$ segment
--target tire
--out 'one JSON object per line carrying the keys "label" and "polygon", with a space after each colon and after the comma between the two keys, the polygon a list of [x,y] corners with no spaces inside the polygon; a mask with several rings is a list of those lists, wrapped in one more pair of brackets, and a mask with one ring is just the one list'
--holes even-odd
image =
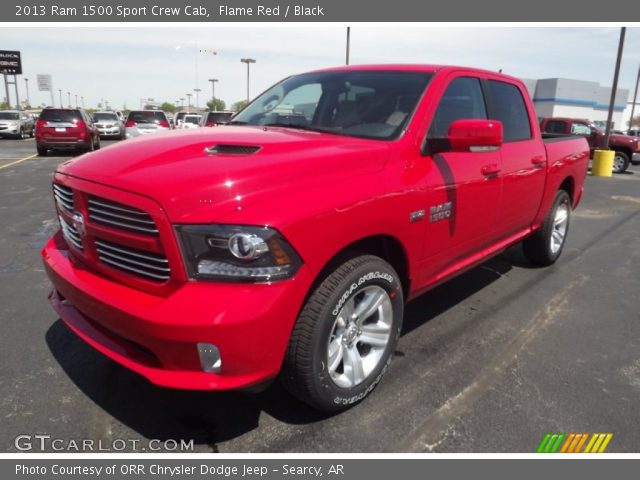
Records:
{"label": "tire", "polygon": [[46,156],[47,154],[47,149],[38,145],[37,148],[37,152],[38,156]]}
{"label": "tire", "polygon": [[556,195],[555,199],[541,227],[529,237],[523,241],[523,251],[528,260],[532,263],[538,266],[548,266],[556,262],[562,252],[567,236],[569,228],[571,212],[571,201],[567,192],[563,190],[559,190]]}
{"label": "tire", "polygon": [[623,152],[619,151],[615,151],[615,154],[613,166],[613,173],[621,173],[625,172],[628,168],[630,163],[629,156]]}
{"label": "tire", "polygon": [[17,138],[22,140],[26,138],[23,127],[22,129],[21,127],[19,134],[18,132]]}
{"label": "tire", "polygon": [[[281,378],[286,388],[299,399],[319,410],[335,412],[348,408],[365,398],[378,384],[388,368],[401,330],[404,304],[402,287],[399,276],[389,264],[380,258],[371,255],[353,257],[335,269],[312,293],[306,302],[294,327],[286,355]],[[350,312],[357,312],[358,308],[365,309],[361,318],[353,317],[349,320]]]}
{"label": "tire", "polygon": [[98,136],[96,147],[95,145],[95,150],[99,150],[101,148],[100,139]]}

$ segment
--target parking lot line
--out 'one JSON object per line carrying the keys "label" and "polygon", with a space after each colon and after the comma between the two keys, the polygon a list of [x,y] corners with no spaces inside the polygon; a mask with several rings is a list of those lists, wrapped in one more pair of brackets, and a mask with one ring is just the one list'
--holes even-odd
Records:
{"label": "parking lot line", "polygon": [[6,168],[23,162],[34,158],[38,156],[37,154],[33,154],[33,155],[19,159],[15,161],[5,165],[1,165],[0,168],[0,170]]}

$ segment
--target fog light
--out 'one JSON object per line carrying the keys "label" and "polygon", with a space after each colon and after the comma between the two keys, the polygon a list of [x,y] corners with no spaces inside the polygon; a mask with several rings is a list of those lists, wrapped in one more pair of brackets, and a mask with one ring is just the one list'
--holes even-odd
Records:
{"label": "fog light", "polygon": [[208,373],[220,373],[222,363],[219,349],[215,345],[207,343],[198,343],[197,348],[202,370]]}

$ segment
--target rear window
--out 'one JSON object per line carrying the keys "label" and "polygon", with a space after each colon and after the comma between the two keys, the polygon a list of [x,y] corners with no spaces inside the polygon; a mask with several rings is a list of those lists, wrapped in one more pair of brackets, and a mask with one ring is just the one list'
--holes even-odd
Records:
{"label": "rear window", "polygon": [[0,112],[0,120],[15,120],[19,119],[19,114],[14,112]]}
{"label": "rear window", "polygon": [[233,115],[233,113],[229,112],[210,112],[207,117],[207,123],[227,123]]}
{"label": "rear window", "polygon": [[68,122],[72,123],[75,121],[83,120],[82,119],[80,111],[76,110],[67,110],[50,109],[46,110],[43,110],[38,120],[42,120],[54,122]]}
{"label": "rear window", "polygon": [[545,123],[544,132],[547,133],[553,133],[560,134],[565,133],[566,129],[566,122],[557,120],[550,120]]}
{"label": "rear window", "polygon": [[202,117],[196,116],[185,116],[184,121],[186,122],[184,123],[196,124],[196,126],[199,122],[201,118]]}
{"label": "rear window", "polygon": [[113,121],[118,120],[117,114],[113,113],[97,113],[95,114],[94,115],[94,120],[97,121]]}
{"label": "rear window", "polygon": [[139,123],[153,123],[166,122],[167,120],[164,113],[160,111],[134,111],[129,113],[128,121],[133,121]]}

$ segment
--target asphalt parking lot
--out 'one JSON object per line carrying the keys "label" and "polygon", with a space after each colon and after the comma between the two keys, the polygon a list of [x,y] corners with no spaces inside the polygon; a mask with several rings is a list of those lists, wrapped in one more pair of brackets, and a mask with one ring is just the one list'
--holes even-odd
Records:
{"label": "asphalt parking lot", "polygon": [[612,178],[588,178],[583,204],[574,212],[567,245],[559,263],[543,270],[530,267],[517,247],[408,304],[403,332],[390,372],[371,397],[351,410],[332,416],[320,414],[288,396],[277,383],[261,394],[174,391],[159,388],[102,356],[72,334],[50,308],[47,297],[50,287],[40,261],[39,249],[57,228],[49,186],[52,171],[69,157],[33,157],[36,148],[32,140],[0,140],[0,217],[3,229],[0,238],[0,307],[2,321],[1,350],[0,450],[16,452],[15,437],[21,434],[47,434],[54,438],[101,441],[110,445],[114,439],[193,439],[196,452],[533,452],[546,432],[613,432],[607,452],[636,452],[640,451],[640,249],[640,165]]}

